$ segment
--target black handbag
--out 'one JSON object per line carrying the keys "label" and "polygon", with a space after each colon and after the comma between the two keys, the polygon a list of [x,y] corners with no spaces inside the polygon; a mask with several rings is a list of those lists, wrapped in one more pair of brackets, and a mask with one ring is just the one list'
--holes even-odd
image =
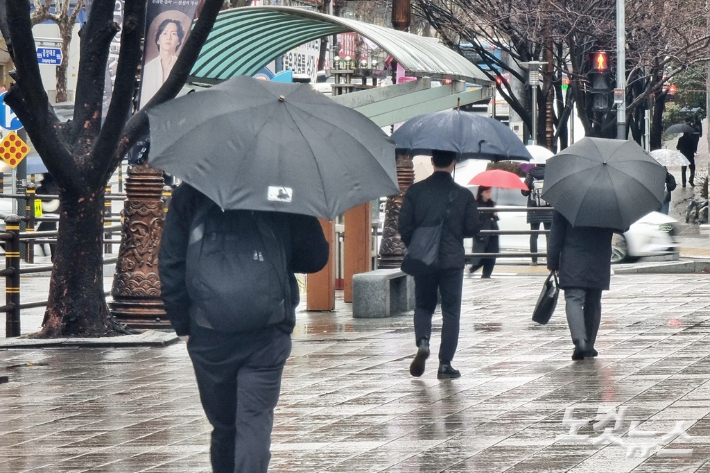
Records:
{"label": "black handbag", "polygon": [[557,276],[554,271],[550,273],[545,282],[533,312],[532,320],[540,324],[546,324],[550,319],[556,307],[559,294],[559,284]]}
{"label": "black handbag", "polygon": [[435,226],[421,227],[417,227],[412,234],[412,238],[407,248],[407,252],[401,264],[401,270],[406,273],[413,276],[420,276],[433,273],[438,269],[438,256],[443,226],[445,221],[448,216],[452,202],[454,201],[457,194],[457,190],[452,190],[449,195],[448,204],[444,215],[439,223]]}

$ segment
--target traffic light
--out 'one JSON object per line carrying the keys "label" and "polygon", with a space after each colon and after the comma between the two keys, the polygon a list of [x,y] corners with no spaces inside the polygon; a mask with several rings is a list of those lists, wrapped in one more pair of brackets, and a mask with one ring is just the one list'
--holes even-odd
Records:
{"label": "traffic light", "polygon": [[608,54],[603,51],[596,51],[589,54],[589,60],[591,64],[591,68],[588,76],[591,86],[592,102],[592,107],[594,111],[607,111],[611,109],[611,93],[613,89],[611,82]]}
{"label": "traffic light", "polygon": [[665,92],[666,90],[665,102],[675,102],[675,99],[676,87],[674,84],[670,84],[668,87],[664,87]]}

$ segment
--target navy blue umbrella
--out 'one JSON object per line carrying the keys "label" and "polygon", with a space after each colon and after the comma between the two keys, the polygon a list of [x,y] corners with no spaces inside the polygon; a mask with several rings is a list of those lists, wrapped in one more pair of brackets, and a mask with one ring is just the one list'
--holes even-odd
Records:
{"label": "navy blue umbrella", "polygon": [[533,158],[522,142],[510,128],[496,120],[458,109],[451,109],[417,116],[407,121],[391,135],[397,149],[403,150],[412,155],[429,154],[435,149],[456,152],[458,161],[469,159],[479,159],[495,161],[509,160],[528,161]]}

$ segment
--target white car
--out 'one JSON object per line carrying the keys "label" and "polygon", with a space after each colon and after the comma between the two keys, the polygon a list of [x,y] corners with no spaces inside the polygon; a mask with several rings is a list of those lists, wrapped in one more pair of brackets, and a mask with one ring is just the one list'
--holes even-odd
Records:
{"label": "white car", "polygon": [[665,255],[678,252],[679,243],[677,237],[679,224],[677,220],[662,213],[652,211],[630,226],[629,230],[622,234],[615,234],[612,243],[612,263],[618,263],[628,259],[633,259],[641,257]]}

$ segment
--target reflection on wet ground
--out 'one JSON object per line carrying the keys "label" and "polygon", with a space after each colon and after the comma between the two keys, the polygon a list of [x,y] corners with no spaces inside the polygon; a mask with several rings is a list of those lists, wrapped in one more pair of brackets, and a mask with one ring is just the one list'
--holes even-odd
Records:
{"label": "reflection on wet ground", "polygon": [[[460,380],[436,380],[438,334],[432,341],[432,357],[423,378],[412,379],[407,372],[415,348],[411,316],[383,319],[351,319],[350,305],[338,301],[335,313],[300,313],[291,357],[287,365],[273,433],[271,472],[631,472],[710,472],[710,288],[710,279],[703,275],[616,275],[603,301],[603,321],[598,342],[599,358],[571,362],[572,347],[566,326],[562,301],[548,326],[537,326],[529,318],[543,280],[540,275],[465,280],[460,342],[454,365],[464,373]],[[209,425],[204,418],[184,344],[164,348],[0,350],[0,376],[9,376],[9,383],[0,384],[0,472],[209,472]],[[441,329],[438,315],[434,330]]]}

